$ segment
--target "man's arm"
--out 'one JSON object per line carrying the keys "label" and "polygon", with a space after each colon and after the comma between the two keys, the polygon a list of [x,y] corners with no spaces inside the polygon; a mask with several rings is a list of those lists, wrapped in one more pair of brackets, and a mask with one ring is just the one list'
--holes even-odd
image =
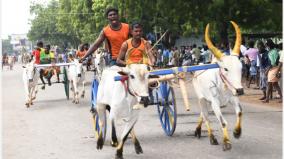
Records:
{"label": "man's arm", "polygon": [[82,61],[90,55],[95,51],[98,49],[98,48],[102,43],[105,39],[105,36],[103,30],[102,30],[99,36],[96,40],[91,46],[86,53],[82,58],[80,61]]}
{"label": "man's arm", "polygon": [[128,46],[127,47],[127,42],[124,42],[121,47],[119,54],[116,61],[118,65],[119,64],[125,66],[126,64],[125,60],[125,56]]}
{"label": "man's arm", "polygon": [[146,42],[146,52],[149,58],[149,65],[152,66],[153,66],[155,62],[155,58],[152,52],[153,49],[151,49],[151,44],[148,42]]}

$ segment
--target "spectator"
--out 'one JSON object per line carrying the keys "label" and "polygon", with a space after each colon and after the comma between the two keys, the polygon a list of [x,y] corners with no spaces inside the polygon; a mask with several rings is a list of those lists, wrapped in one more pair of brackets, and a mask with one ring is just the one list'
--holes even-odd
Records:
{"label": "spectator", "polygon": [[194,55],[194,60],[193,58],[194,64],[198,64],[199,62],[201,52],[200,51],[197,47],[196,44],[193,44],[192,48],[193,47],[192,51],[192,55]]}
{"label": "spectator", "polygon": [[259,51],[259,52],[258,56],[260,64],[260,79],[259,86],[263,93],[263,97],[262,97],[258,100],[265,100],[267,95],[266,93],[267,85],[267,77],[266,73],[268,70],[270,66],[270,60],[269,62],[268,52],[265,48],[264,42],[260,41],[257,43],[257,47]]}
{"label": "spectator", "polygon": [[256,64],[257,60],[258,51],[255,47],[254,49],[254,41],[252,40],[250,41],[249,42],[249,49],[245,51],[245,57],[246,55],[249,59],[250,63],[249,73],[250,72],[249,80],[247,86],[249,89],[250,87],[250,85],[253,79],[256,83],[257,68]]}
{"label": "spectator", "polygon": [[273,85],[276,90],[277,90],[280,97],[282,100],[282,93],[278,83],[279,79],[277,76],[278,72],[278,66],[277,68],[279,61],[279,54],[276,48],[276,46],[271,39],[268,39],[266,44],[269,50],[269,52],[268,54],[271,65],[267,73],[268,81],[268,85],[266,95],[266,99],[262,102],[267,103],[269,102],[269,98],[272,94],[273,88]]}

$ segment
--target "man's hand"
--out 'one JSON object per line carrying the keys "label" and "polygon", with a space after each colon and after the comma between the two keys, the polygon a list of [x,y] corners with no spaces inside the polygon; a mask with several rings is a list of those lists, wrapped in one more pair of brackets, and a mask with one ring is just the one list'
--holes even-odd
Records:
{"label": "man's hand", "polygon": [[84,58],[79,58],[79,63],[82,63],[84,60]]}

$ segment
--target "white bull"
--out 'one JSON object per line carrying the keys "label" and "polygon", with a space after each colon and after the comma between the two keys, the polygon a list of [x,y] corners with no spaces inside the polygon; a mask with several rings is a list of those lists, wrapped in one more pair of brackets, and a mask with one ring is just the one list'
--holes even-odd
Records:
{"label": "white bull", "polygon": [[[143,153],[142,148],[134,133],[133,128],[138,119],[139,109],[133,109],[133,106],[138,103],[143,104],[147,104],[149,95],[148,88],[148,81],[149,73],[147,70],[147,65],[141,64],[132,64],[127,67],[123,68],[124,69],[114,66],[104,70],[102,75],[102,79],[100,83],[98,88],[97,101],[97,108],[99,119],[104,119],[105,112],[106,110],[106,106],[109,105],[111,109],[110,110],[110,114],[111,124],[114,124],[114,120],[117,119],[123,118],[126,125],[122,134],[121,138],[121,142],[118,144],[115,158],[119,159],[123,158],[123,146],[130,132],[135,146],[135,150],[137,154]],[[119,82],[114,81],[114,77],[119,75],[119,74],[123,75],[128,76],[127,86]],[[99,136],[97,143],[97,149],[102,149],[103,145],[102,129],[100,129]],[[115,146],[117,141],[115,133],[115,129],[112,129],[111,136],[112,134],[112,145]],[[105,125],[105,120],[100,120],[99,124],[101,128]]]}
{"label": "white bull", "polygon": [[82,63],[79,63],[78,59],[72,59],[72,61],[73,65],[70,65],[68,69],[68,80],[69,80],[71,85],[71,89],[73,93],[73,98],[72,102],[76,104],[80,103],[79,102],[79,93],[80,93],[79,89],[79,85],[82,84],[82,90],[81,97],[84,98],[85,94],[85,71],[83,67]]}
{"label": "white bull", "polygon": [[36,97],[37,89],[37,85],[39,77],[39,73],[36,68],[34,64],[34,61],[33,61],[23,66],[23,79],[24,87],[26,94],[26,106],[27,108],[31,106],[34,103],[32,102]]}
{"label": "white bull", "polygon": [[239,138],[241,135],[241,123],[242,111],[239,100],[237,96],[244,93],[242,85],[241,80],[242,65],[238,57],[240,50],[241,39],[240,32],[238,27],[235,23],[231,21],[235,29],[236,33],[236,40],[234,48],[230,56],[226,56],[211,43],[209,36],[209,25],[207,25],[205,35],[205,40],[209,48],[210,48],[217,59],[217,63],[219,64],[220,68],[216,69],[212,69],[204,71],[200,71],[196,72],[193,81],[193,85],[198,98],[201,111],[198,125],[195,132],[195,136],[201,137],[201,126],[204,118],[208,131],[208,135],[210,139],[210,143],[213,145],[217,145],[218,143],[217,139],[215,138],[213,134],[209,123],[208,116],[207,106],[211,106],[222,128],[223,134],[223,150],[227,150],[231,149],[231,144],[229,138],[227,127],[227,122],[223,116],[220,107],[226,105],[233,105],[235,109],[237,117],[237,120],[233,134],[235,138]]}

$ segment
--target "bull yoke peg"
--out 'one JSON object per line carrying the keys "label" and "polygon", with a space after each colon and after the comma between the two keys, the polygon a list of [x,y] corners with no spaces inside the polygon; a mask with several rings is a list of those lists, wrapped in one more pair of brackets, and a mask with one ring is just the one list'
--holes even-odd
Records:
{"label": "bull yoke peg", "polygon": [[181,73],[179,73],[178,76],[179,79],[178,79],[180,87],[182,94],[182,96],[183,98],[186,111],[190,111],[190,106],[188,98],[188,95],[186,87],[185,77],[185,73],[183,72]]}

